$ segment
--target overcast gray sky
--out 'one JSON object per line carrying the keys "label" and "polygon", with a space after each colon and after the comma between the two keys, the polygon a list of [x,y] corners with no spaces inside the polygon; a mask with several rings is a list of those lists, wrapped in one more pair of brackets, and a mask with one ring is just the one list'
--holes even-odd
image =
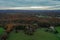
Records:
{"label": "overcast gray sky", "polygon": [[5,7],[3,8],[8,7],[16,7],[16,8],[21,7],[25,7],[32,8],[30,7],[34,8],[32,7],[43,9],[47,8],[48,9],[56,9],[60,10],[60,0],[0,0],[0,8],[3,7],[1,8]]}

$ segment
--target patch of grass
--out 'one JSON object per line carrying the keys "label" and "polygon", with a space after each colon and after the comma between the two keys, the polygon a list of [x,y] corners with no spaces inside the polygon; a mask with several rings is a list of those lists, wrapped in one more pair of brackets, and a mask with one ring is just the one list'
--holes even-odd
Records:
{"label": "patch of grass", "polygon": [[58,39],[60,40],[60,26],[58,27],[56,27],[56,28],[59,33],[57,34],[55,34]]}
{"label": "patch of grass", "polygon": [[4,31],[4,29],[2,28],[0,28],[0,36]]}
{"label": "patch of grass", "polygon": [[[56,27],[57,31],[58,29],[59,34],[55,34],[43,31],[45,30],[43,29],[37,29],[37,31],[33,34],[35,35],[31,36],[24,34],[24,32],[22,31],[18,32],[20,33],[11,32],[11,34],[10,34],[8,39],[6,40],[60,40],[60,27]],[[4,29],[2,28],[0,28],[0,33],[1,35],[4,31]]]}
{"label": "patch of grass", "polygon": [[[25,33],[21,31],[18,33],[16,33],[12,32],[9,37],[8,40],[60,40],[57,36],[56,34],[51,33],[43,31],[43,29],[37,29],[37,31],[33,34],[35,35],[31,36],[24,34]],[[59,35],[60,33],[60,27],[55,28],[59,31]]]}

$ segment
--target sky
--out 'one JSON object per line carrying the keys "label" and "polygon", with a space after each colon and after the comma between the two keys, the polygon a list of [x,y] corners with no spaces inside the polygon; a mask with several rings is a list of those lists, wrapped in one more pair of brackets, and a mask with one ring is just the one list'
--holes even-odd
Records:
{"label": "sky", "polygon": [[41,9],[46,10],[47,9],[54,10],[52,9],[57,10],[55,9],[60,10],[60,0],[0,0],[0,9],[8,9],[6,8],[11,9],[24,9],[22,8],[27,9],[25,8],[30,9]]}

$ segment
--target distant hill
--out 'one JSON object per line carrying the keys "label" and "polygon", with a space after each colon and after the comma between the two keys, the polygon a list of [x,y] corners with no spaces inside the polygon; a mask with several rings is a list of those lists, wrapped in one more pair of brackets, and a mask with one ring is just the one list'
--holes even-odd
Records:
{"label": "distant hill", "polygon": [[60,12],[60,10],[0,10],[0,13],[9,12]]}
{"label": "distant hill", "polygon": [[60,18],[60,10],[0,10],[0,14],[3,13],[14,13],[12,14],[17,13],[22,13],[31,14],[35,13],[33,14],[37,14],[40,15],[38,14],[42,15],[46,15],[44,16],[49,15],[59,16]]}

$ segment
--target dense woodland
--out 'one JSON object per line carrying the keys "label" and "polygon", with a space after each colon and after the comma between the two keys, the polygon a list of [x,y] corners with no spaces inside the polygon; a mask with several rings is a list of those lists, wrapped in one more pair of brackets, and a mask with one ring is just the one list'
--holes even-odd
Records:
{"label": "dense woodland", "polygon": [[[37,13],[24,13],[20,12],[22,13],[0,13],[0,24],[4,24],[13,23],[30,23],[34,22],[39,23],[37,22],[42,23],[48,23],[53,24],[51,23],[56,24],[60,24],[60,18],[58,16],[57,18],[55,14],[53,15],[47,14],[49,15],[43,15],[45,17],[37,17],[42,15],[41,14]],[[53,13],[52,12],[52,14],[53,14]],[[37,15],[37,16],[36,17],[36,15]],[[46,18],[46,16],[47,16],[47,17]]]}

